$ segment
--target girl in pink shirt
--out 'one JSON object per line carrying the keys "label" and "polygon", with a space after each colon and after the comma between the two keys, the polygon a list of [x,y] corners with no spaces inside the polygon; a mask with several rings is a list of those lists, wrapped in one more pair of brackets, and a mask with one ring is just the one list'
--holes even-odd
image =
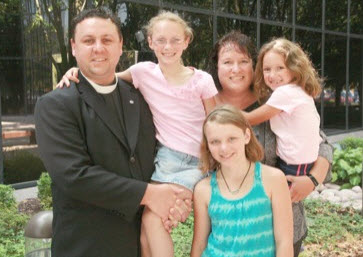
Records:
{"label": "girl in pink shirt", "polygon": [[[217,93],[213,79],[208,73],[194,68],[184,66],[181,58],[182,54],[193,38],[192,30],[180,16],[171,12],[164,11],[151,19],[146,27],[149,46],[154,52],[158,60],[158,64],[151,62],[140,62],[117,74],[118,77],[131,83],[142,93],[151,110],[156,130],[156,137],[159,143],[157,155],[155,159],[155,170],[150,180],[159,183],[174,183],[192,192],[196,183],[203,178],[203,174],[198,167],[199,161],[199,151],[202,140],[202,126],[207,113],[215,107],[214,97]],[[145,207],[142,219],[141,234],[142,256],[174,257],[173,243],[169,233],[164,227],[166,222],[149,209]],[[69,70],[58,85],[69,84],[68,78],[77,81],[74,77],[79,70],[74,68]]]}
{"label": "girl in pink shirt", "polygon": [[[276,134],[277,146],[278,166],[285,174],[294,176],[307,175],[315,186],[319,183],[309,172],[318,155],[318,151],[321,140],[319,133],[320,118],[314,103],[314,98],[320,94],[321,88],[321,79],[313,66],[306,53],[301,49],[299,45],[283,38],[278,38],[266,44],[261,48],[256,66],[256,78],[255,82],[256,92],[264,99],[269,98],[265,104],[250,113],[245,113],[246,117],[252,126],[270,119],[271,130]],[[286,176],[289,182],[290,177]]]}

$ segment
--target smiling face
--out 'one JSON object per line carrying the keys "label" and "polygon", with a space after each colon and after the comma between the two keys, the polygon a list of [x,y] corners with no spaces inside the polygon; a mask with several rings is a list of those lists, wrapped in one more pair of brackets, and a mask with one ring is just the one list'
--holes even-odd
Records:
{"label": "smiling face", "polygon": [[189,42],[189,38],[186,36],[183,26],[175,22],[168,20],[160,20],[153,25],[152,32],[148,38],[148,42],[151,49],[154,50],[156,56],[160,65],[171,65],[176,63],[180,64],[180,59],[183,52],[188,46]]}
{"label": "smiling face", "polygon": [[246,128],[245,132],[240,128],[232,124],[222,124],[214,121],[210,121],[206,123],[204,131],[210,153],[215,160],[222,165],[227,166],[231,166],[236,164],[246,159],[245,147],[249,142],[251,137],[250,130]]}
{"label": "smiling face", "polygon": [[286,67],[284,56],[276,51],[271,50],[266,52],[263,58],[263,63],[262,67],[264,80],[266,85],[273,90],[274,90],[280,86],[285,85],[290,83],[294,80],[294,76],[292,72]]}
{"label": "smiling face", "polygon": [[221,85],[224,90],[232,90],[238,93],[243,91],[248,90],[253,82],[254,71],[253,70],[253,63],[251,58],[246,54],[240,51],[235,45],[231,44],[227,44],[222,46],[219,52],[218,57],[218,77]]}
{"label": "smiling face", "polygon": [[115,80],[115,72],[116,66],[122,53],[122,40],[119,35],[115,24],[110,19],[94,18],[87,18],[76,25],[74,37],[71,41],[73,55],[76,59],[81,72],[88,78],[94,82],[101,85],[109,85]]}

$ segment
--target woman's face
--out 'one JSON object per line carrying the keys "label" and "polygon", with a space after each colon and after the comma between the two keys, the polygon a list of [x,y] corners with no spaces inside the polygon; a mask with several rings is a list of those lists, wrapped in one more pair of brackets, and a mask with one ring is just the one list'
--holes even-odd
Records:
{"label": "woman's face", "polygon": [[253,82],[254,72],[252,59],[246,54],[240,51],[236,45],[232,44],[227,44],[222,46],[219,52],[218,57],[218,62],[217,66],[218,72],[218,77],[223,90],[230,90],[238,92],[249,90],[250,86]]}

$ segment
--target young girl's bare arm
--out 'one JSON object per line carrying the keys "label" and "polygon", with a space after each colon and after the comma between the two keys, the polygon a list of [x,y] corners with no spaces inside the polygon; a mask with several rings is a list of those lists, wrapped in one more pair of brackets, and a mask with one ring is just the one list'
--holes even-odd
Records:
{"label": "young girl's bare arm", "polygon": [[210,191],[210,179],[206,178],[197,184],[194,190],[194,197],[193,195],[194,203],[194,231],[192,247],[191,252],[191,257],[200,257],[207,245],[208,237],[210,233],[210,219],[208,213],[208,205],[210,197],[211,192]]}
{"label": "young girl's bare arm", "polygon": [[130,69],[127,69],[127,70],[120,72],[116,73],[116,76],[121,79],[131,83],[133,82],[131,74]]}
{"label": "young girl's bare arm", "polygon": [[260,107],[250,112],[243,112],[244,115],[251,125],[257,125],[268,120],[281,112],[281,110],[265,104]]}
{"label": "young girl's bare arm", "polygon": [[206,112],[206,116],[207,115],[214,109],[216,105],[215,98],[213,97],[210,98],[201,100],[203,101],[204,108]]}
{"label": "young girl's bare arm", "polygon": [[[63,88],[64,84],[67,87],[71,86],[70,85],[70,81],[73,81],[77,83],[79,82],[78,76],[79,68],[75,67],[72,67],[64,74],[62,78],[59,82],[56,87],[59,88]],[[116,73],[116,76],[121,79],[126,81],[132,83],[132,78],[131,73],[129,69],[126,70],[121,72]]]}
{"label": "young girl's bare arm", "polygon": [[274,232],[276,247],[276,257],[293,257],[293,219],[290,195],[288,187],[285,176],[280,170],[270,167],[264,165],[263,182],[267,193],[270,194],[272,205]]}

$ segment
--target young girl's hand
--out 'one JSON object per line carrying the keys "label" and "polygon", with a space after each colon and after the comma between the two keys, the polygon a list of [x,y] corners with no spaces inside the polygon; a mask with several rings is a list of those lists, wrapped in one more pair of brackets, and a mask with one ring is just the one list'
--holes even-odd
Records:
{"label": "young girl's hand", "polygon": [[292,202],[298,202],[306,198],[314,189],[314,185],[310,179],[306,176],[295,176],[287,175],[286,177],[289,182],[291,182],[290,193]]}
{"label": "young girl's hand", "polygon": [[59,82],[56,87],[59,88],[63,88],[63,87],[65,84],[67,88],[68,87],[70,86],[70,80],[75,82],[78,83],[79,83],[78,75],[78,71],[79,69],[75,67],[72,67],[74,68],[69,69],[63,76],[61,80]]}

